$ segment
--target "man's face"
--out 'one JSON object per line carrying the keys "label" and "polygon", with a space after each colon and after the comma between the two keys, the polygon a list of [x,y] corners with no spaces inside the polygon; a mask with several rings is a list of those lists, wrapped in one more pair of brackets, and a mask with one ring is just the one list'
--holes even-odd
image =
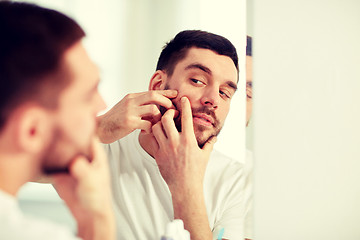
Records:
{"label": "man's face", "polygon": [[[201,147],[205,144],[207,140],[213,136],[217,136],[222,128],[230,107],[231,99],[235,92],[237,87],[237,70],[231,58],[226,56],[220,55],[208,49],[190,48],[186,57],[177,64],[171,77],[167,77],[166,88],[178,90],[178,96],[172,100],[177,109],[181,112],[179,99],[184,96],[188,98],[192,108],[194,131],[199,146]],[[181,113],[175,120],[178,130],[181,126],[180,119]]]}
{"label": "man's face", "polygon": [[246,56],[246,93],[247,97],[246,108],[246,127],[248,124],[252,114],[252,78],[253,80],[252,73],[252,57],[250,56]]}
{"label": "man's face", "polygon": [[66,170],[72,158],[80,154],[90,156],[90,145],[91,139],[95,132],[96,122],[96,114],[106,106],[98,92],[99,74],[97,68],[89,58],[81,43],[79,42],[67,50],[64,55],[65,70],[70,78],[70,83],[63,91],[60,95],[58,107],[54,114],[54,129],[43,164],[44,173],[48,173]]}

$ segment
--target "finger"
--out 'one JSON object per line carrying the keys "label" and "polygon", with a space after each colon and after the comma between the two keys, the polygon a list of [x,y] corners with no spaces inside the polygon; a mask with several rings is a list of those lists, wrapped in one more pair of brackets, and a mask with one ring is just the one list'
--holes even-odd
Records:
{"label": "finger", "polygon": [[89,151],[90,151],[89,155],[87,156],[89,161],[93,163],[97,161],[98,157],[98,156],[100,153],[99,149],[97,147],[97,137],[95,136],[94,135],[91,139],[90,147]]}
{"label": "finger", "polygon": [[165,90],[154,90],[158,93],[166,97],[171,98],[175,98],[177,95],[177,90],[169,89]]}
{"label": "finger", "polygon": [[157,141],[155,137],[152,137],[156,140],[154,141],[149,141],[151,146],[155,153],[159,150],[160,147],[158,142]]}
{"label": "finger", "polygon": [[147,133],[151,133],[152,132],[152,128],[153,124],[151,120],[149,120],[151,119],[147,120],[143,119],[145,120],[141,120],[139,124],[139,127],[138,128]]}
{"label": "finger", "polygon": [[154,121],[154,123],[158,122],[161,118],[162,116],[160,111],[157,105],[153,104],[149,104],[151,105],[144,105],[139,108],[139,112],[138,113],[141,117],[149,119],[150,116]]}
{"label": "finger", "polygon": [[164,107],[167,109],[174,109],[177,107],[175,107],[170,99],[173,98],[175,98],[177,95],[177,91],[175,90],[153,90],[155,91],[150,91],[146,94],[139,97],[139,105],[156,104]]}
{"label": "finger", "polygon": [[162,125],[166,135],[169,140],[174,141],[179,135],[179,133],[175,125],[174,118],[178,115],[178,111],[173,109],[168,109],[170,110],[167,110],[161,119]]}
{"label": "finger", "polygon": [[204,145],[202,149],[206,152],[210,153],[213,149],[215,142],[216,144],[217,138],[218,137],[214,136],[209,139],[207,141]]}
{"label": "finger", "polygon": [[[90,168],[90,163],[88,159],[86,157],[82,156],[77,156],[72,162],[69,167],[70,173],[70,175],[74,177],[76,179],[80,179],[86,177],[87,174]],[[95,160],[97,159],[95,158],[94,158]]]}
{"label": "finger", "polygon": [[190,103],[187,97],[182,97],[181,100],[181,116],[182,132],[189,133],[194,133],[193,123],[192,112],[191,108]]}
{"label": "finger", "polygon": [[160,121],[162,116],[161,112],[159,110],[159,113],[152,116],[152,118],[151,122],[154,124]]}
{"label": "finger", "polygon": [[161,121],[160,121],[152,127],[152,131],[155,138],[160,148],[162,147],[167,140],[167,138],[164,132]]}

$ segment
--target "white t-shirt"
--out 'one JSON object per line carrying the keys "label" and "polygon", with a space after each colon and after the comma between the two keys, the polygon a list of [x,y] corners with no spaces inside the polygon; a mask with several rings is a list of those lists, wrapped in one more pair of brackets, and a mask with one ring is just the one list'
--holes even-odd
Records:
{"label": "white t-shirt", "polygon": [[37,219],[27,216],[23,215],[18,205],[18,203],[15,197],[4,192],[0,190],[0,240],[50,240],[48,239],[56,240],[81,240],[78,238],[65,227],[43,220]]}
{"label": "white t-shirt", "polygon": [[[160,173],[156,162],[140,145],[138,138],[140,131],[136,131],[123,138],[105,147],[108,153],[110,164],[113,190],[116,206],[116,212],[119,235],[120,239],[133,240],[157,240],[164,233],[166,224],[174,219],[171,194],[167,185]],[[224,233],[223,238],[227,238],[232,240],[243,239],[244,198],[244,188],[243,165],[237,161],[231,159],[213,150],[206,171],[204,179],[204,187],[205,201],[210,227],[213,232],[213,239],[217,239],[218,233],[224,228]]]}

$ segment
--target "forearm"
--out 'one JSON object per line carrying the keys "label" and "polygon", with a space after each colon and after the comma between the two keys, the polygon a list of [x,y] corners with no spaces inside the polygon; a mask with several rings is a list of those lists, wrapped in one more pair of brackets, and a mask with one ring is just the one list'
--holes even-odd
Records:
{"label": "forearm", "polygon": [[174,219],[181,219],[184,223],[185,229],[189,231],[192,240],[203,240],[212,239],[212,233],[210,228],[205,205],[204,196],[202,189],[199,191],[193,191],[189,190],[179,191],[174,190],[172,196],[174,211]]}
{"label": "forearm", "polygon": [[[100,141],[101,142],[106,144],[111,143],[117,140],[116,134],[120,129],[113,123],[107,119],[106,115],[102,115],[97,117],[97,129],[96,131]],[[120,138],[122,137],[120,136],[119,136]]]}

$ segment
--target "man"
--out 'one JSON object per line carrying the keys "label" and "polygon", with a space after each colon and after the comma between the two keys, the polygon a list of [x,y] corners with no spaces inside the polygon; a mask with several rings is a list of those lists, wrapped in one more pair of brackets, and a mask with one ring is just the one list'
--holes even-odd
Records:
{"label": "man", "polygon": [[[112,207],[107,161],[104,153],[94,138],[97,112],[104,108],[104,103],[98,92],[99,73],[93,62],[89,58],[81,42],[85,34],[78,24],[61,13],[30,4],[1,1],[0,6],[0,172],[0,239],[85,239],[115,239],[115,222]],[[16,199],[16,195],[21,186],[27,182],[35,179],[44,174],[53,177],[56,189],[68,206],[77,222],[77,238],[67,229],[52,223],[25,216],[21,213]]]}
{"label": "man", "polygon": [[[250,150],[246,150],[245,166],[244,167],[245,171],[244,177],[245,175],[245,204],[246,202],[245,211],[245,226],[244,231],[245,239],[248,240],[253,239],[253,207],[252,186],[253,168],[252,153]],[[252,38],[249,36],[247,36],[246,55],[246,99],[246,126],[249,126],[249,122],[252,114]]]}
{"label": "man", "polygon": [[231,97],[236,93],[238,78],[238,57],[234,46],[226,38],[207,32],[194,30],[181,32],[165,46],[159,58],[156,71],[150,81],[148,92],[129,94],[108,112],[98,118],[99,125],[98,132],[101,142],[111,143],[107,148],[112,171],[113,189],[118,212],[118,224],[125,239],[158,239],[167,223],[174,219],[182,219],[193,240],[217,239],[224,229],[223,239],[243,239],[243,189],[242,164],[230,159],[212,149],[230,108]]}
{"label": "man", "polygon": [[247,37],[246,56],[246,93],[247,97],[246,110],[246,127],[247,125],[248,127],[252,112],[252,81],[253,77],[252,70],[252,37],[248,36]]}

